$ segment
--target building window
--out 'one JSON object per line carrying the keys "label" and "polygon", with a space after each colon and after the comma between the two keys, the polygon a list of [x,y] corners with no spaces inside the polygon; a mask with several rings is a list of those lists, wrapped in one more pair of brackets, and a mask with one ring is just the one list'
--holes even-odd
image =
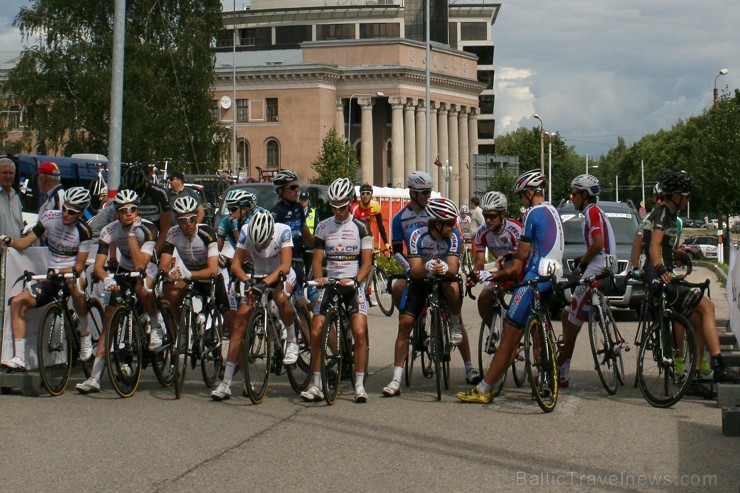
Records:
{"label": "building window", "polygon": [[266,98],[267,122],[275,122],[279,121],[278,114],[278,98]]}
{"label": "building window", "polygon": [[244,123],[248,122],[248,110],[249,108],[248,99],[237,99],[237,103],[236,107],[237,111],[237,123]]}
{"label": "building window", "polygon": [[355,28],[354,24],[324,24],[316,26],[316,40],[355,39]]}
{"label": "building window", "polygon": [[19,106],[10,106],[7,110],[1,111],[4,117],[5,123],[5,127],[10,130],[15,129],[19,129],[21,126],[21,114]]}
{"label": "building window", "polygon": [[244,170],[248,176],[249,173],[250,158],[249,153],[249,145],[246,139],[240,139],[237,144],[237,162],[239,170]]}
{"label": "building window", "polygon": [[464,47],[464,51],[471,53],[479,57],[478,64],[478,68],[482,65],[493,65],[494,51],[494,47],[489,45],[490,46],[468,46]]}
{"label": "building window", "polygon": [[301,43],[312,40],[312,27],[309,25],[299,25],[297,26],[283,26],[275,28],[275,46],[279,46],[282,48],[298,48]]}
{"label": "building window", "polygon": [[474,41],[487,40],[488,30],[488,24],[484,22],[461,22],[461,40],[466,41]]}
{"label": "building window", "polygon": [[222,30],[219,34],[216,40],[216,48],[231,48],[233,45],[233,40],[234,34],[233,30]]}
{"label": "building window", "polygon": [[371,38],[396,38],[400,37],[400,25],[396,23],[369,23],[360,25],[360,38],[364,39]]}
{"label": "building window", "polygon": [[266,165],[268,169],[280,169],[280,153],[279,146],[278,142],[274,139],[269,139],[266,144],[266,151],[267,161]]}

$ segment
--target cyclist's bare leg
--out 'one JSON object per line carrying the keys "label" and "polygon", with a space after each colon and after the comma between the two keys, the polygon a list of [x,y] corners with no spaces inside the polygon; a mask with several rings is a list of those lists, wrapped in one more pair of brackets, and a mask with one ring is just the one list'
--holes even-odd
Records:
{"label": "cyclist's bare leg", "polygon": [[27,309],[36,307],[36,300],[27,291],[23,291],[18,295],[14,297],[11,303],[11,311],[12,333],[14,339],[25,339],[26,337],[27,329],[25,320]]}
{"label": "cyclist's bare leg", "polygon": [[413,317],[407,314],[400,314],[399,319],[399,326],[397,338],[395,342],[394,357],[394,367],[402,367],[408,354],[408,346],[411,333],[415,320]]}
{"label": "cyclist's bare leg", "polygon": [[314,374],[320,373],[321,363],[321,334],[325,317],[322,315],[314,315],[312,319],[311,328],[310,344],[311,362],[311,369]]}
{"label": "cyclist's bare leg", "polygon": [[468,334],[463,322],[462,313],[460,316],[460,326],[463,339],[459,346],[458,344],[458,349],[463,360],[465,364],[466,363],[471,361],[471,354]]}
{"label": "cyclist's bare leg", "polygon": [[180,282],[166,284],[164,285],[163,294],[164,298],[169,302],[171,307],[172,307],[174,319],[179,321],[180,313],[180,306],[185,294],[185,283]]}
{"label": "cyclist's bare leg", "polygon": [[483,289],[478,297],[477,304],[479,314],[481,318],[485,317],[488,310],[494,302],[494,291],[490,289]]}
{"label": "cyclist's bare leg", "polygon": [[[105,329],[100,333],[99,337],[95,357],[103,359],[105,356]],[[106,304],[104,312],[104,326],[106,326],[115,308],[115,307]]]}
{"label": "cyclist's bare leg", "polygon": [[558,355],[557,362],[558,366],[562,365],[567,360],[571,358],[573,353],[577,337],[580,331],[581,327],[573,323],[569,319],[569,311],[565,309],[561,311],[561,320],[563,327],[563,345]]}
{"label": "cyclist's bare leg", "polygon": [[[287,327],[293,326],[295,322],[295,318],[293,309],[290,303],[289,297],[291,292],[291,286],[285,283],[283,290],[277,288],[273,293],[273,299],[277,305],[280,318]],[[295,335],[293,335],[293,340],[295,340]]]}
{"label": "cyclist's bare leg", "polygon": [[84,293],[80,293],[75,285],[76,281],[71,279],[66,282],[73,302],[73,305],[78,315],[80,322],[80,335],[88,335],[89,333],[87,325],[87,315],[88,311],[84,291],[87,284],[84,279],[80,279],[80,288]]}
{"label": "cyclist's bare leg", "polygon": [[238,364],[242,351],[242,346],[246,329],[247,322],[252,310],[253,306],[250,302],[240,303],[229,328],[230,332],[229,348],[227,356],[227,363]]}
{"label": "cyclist's bare leg", "polygon": [[403,292],[408,282],[404,279],[398,279],[393,284],[391,289],[392,295],[393,304],[398,308],[402,297]]}
{"label": "cyclist's bare leg", "polygon": [[365,373],[367,370],[368,350],[367,339],[367,316],[359,313],[355,313],[350,318],[350,322],[354,340],[354,363],[356,372]]}
{"label": "cyclist's bare leg", "polygon": [[506,322],[504,322],[498,349],[494,355],[489,367],[486,372],[484,379],[487,384],[491,386],[501,378],[510,365],[523,334],[523,330],[517,328]]}
{"label": "cyclist's bare leg", "polygon": [[459,315],[461,310],[462,304],[462,300],[460,296],[460,291],[458,282],[451,282],[442,284],[442,292],[445,297],[446,298],[450,314],[454,316]]}

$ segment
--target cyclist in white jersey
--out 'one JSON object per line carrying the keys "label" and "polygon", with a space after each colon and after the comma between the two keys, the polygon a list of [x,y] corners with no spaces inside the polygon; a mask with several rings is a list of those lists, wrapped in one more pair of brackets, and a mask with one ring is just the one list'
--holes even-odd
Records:
{"label": "cyclist in white jersey", "polygon": [[[76,272],[80,277],[79,282],[83,291],[85,286],[84,271],[92,240],[92,233],[90,228],[81,218],[84,211],[89,205],[91,196],[89,191],[81,187],[73,187],[65,192],[62,210],[49,210],[40,217],[38,222],[27,236],[15,239],[3,236],[0,243],[4,246],[11,246],[18,250],[25,250],[44,234],[47,242],[47,267],[63,273]],[[26,371],[25,355],[27,328],[25,318],[27,309],[43,306],[51,302],[57,289],[57,285],[49,280],[40,283],[34,297],[25,290],[13,298],[11,305],[11,318],[15,355],[12,359],[2,362],[2,366],[11,371]],[[79,316],[81,341],[80,359],[87,360],[92,356],[91,338],[88,329],[87,310],[84,295],[74,286],[75,280],[70,279],[67,283],[67,290],[73,299],[74,307]]]}
{"label": "cyclist in white jersey", "polygon": [[[334,216],[325,220],[316,227],[314,237],[313,271],[316,282],[320,287],[327,283],[327,278],[340,280],[340,293],[344,300],[353,334],[354,344],[355,386],[354,396],[357,403],[367,402],[367,393],[364,387],[364,378],[367,367],[367,306],[364,283],[368,279],[372,266],[373,237],[366,223],[354,218],[350,210],[350,202],[354,194],[354,187],[348,178],[339,178],[330,185],[328,195]],[[310,402],[323,400],[320,371],[321,361],[321,334],[326,308],[323,299],[325,292],[323,289],[315,307],[312,322],[310,342],[313,381],[309,389],[301,393],[302,399]],[[327,277],[323,277],[322,261],[326,255],[327,263]]]}
{"label": "cyclist in white jersey", "polygon": [[[113,202],[118,219],[108,225],[101,230],[94,267],[93,275],[104,282],[106,294],[104,303],[105,307],[104,319],[106,325],[115,308],[121,301],[120,295],[121,287],[106,267],[110,251],[118,249],[118,272],[147,271],[146,279],[132,279],[130,282],[149,317],[152,329],[148,348],[153,351],[162,347],[162,316],[157,311],[154,295],[143,288],[145,281],[151,290],[157,271],[157,265],[151,262],[154,250],[157,233],[156,227],[151,221],[138,217],[138,196],[133,190],[121,190],[116,195]],[[83,394],[98,392],[103,371],[105,367],[105,339],[103,333],[99,338],[91,375],[87,380],[76,385],[76,389]],[[120,282],[128,283],[128,279]]]}
{"label": "cyclist in white jersey", "polygon": [[[275,223],[273,217],[268,211],[261,209],[252,215],[248,223],[241,227],[231,268],[234,279],[245,283],[253,278],[259,279],[239,304],[235,320],[230,331],[230,343],[222,383],[210,394],[213,399],[219,401],[229,399],[231,395],[230,387],[236,367],[241,358],[243,341],[247,323],[254,307],[254,297],[261,295],[268,286],[274,288],[273,299],[278,308],[279,315],[286,327],[287,344],[283,364],[288,365],[296,363],[299,349],[296,342],[294,313],[290,305],[290,297],[297,276],[291,266],[293,246],[291,228],[285,224]],[[244,260],[251,260],[254,266],[253,276],[248,275],[243,269]],[[282,286],[277,286],[281,281],[281,275],[285,277]]]}

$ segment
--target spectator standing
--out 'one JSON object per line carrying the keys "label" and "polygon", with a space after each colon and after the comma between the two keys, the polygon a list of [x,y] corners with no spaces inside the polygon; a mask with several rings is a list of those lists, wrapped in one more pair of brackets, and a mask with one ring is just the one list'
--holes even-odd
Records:
{"label": "spectator standing", "polygon": [[485,223],[483,216],[482,210],[480,206],[480,200],[477,196],[473,196],[470,200],[471,206],[472,231],[478,231]]}
{"label": "spectator standing", "polygon": [[195,199],[198,204],[197,215],[198,223],[203,223],[204,216],[205,214],[203,205],[201,202],[201,198],[197,192],[185,186],[183,172],[175,171],[170,173],[168,178],[170,185],[168,196],[170,206],[171,208],[177,198],[185,196],[189,196]]}
{"label": "spectator standing", "polygon": [[15,162],[7,158],[2,158],[0,161],[0,194],[0,235],[5,235],[14,239],[20,237],[23,227],[22,212],[22,208],[19,196],[13,186],[16,170]]}
{"label": "spectator standing", "polygon": [[37,177],[39,190],[46,196],[46,200],[41,205],[38,212],[39,217],[43,215],[46,211],[53,210],[61,210],[64,197],[64,191],[61,182],[61,174],[57,165],[52,162],[44,162],[39,165]]}

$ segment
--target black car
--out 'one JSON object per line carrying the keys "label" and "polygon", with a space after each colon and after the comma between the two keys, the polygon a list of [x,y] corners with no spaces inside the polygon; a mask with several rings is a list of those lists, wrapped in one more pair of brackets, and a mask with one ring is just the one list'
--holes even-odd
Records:
{"label": "black car", "polygon": [[[640,282],[629,279],[628,275],[632,268],[630,259],[632,246],[639,226],[639,217],[637,212],[631,204],[620,202],[600,201],[596,204],[602,209],[609,220],[615,235],[618,265],[614,285],[607,293],[611,306],[639,309],[643,294],[643,288]],[[571,202],[566,202],[558,208],[563,224],[564,234],[564,275],[570,279],[574,279],[570,269],[570,261],[584,254],[586,249],[583,233],[584,216],[576,210]],[[565,297],[570,298],[569,291]]]}

